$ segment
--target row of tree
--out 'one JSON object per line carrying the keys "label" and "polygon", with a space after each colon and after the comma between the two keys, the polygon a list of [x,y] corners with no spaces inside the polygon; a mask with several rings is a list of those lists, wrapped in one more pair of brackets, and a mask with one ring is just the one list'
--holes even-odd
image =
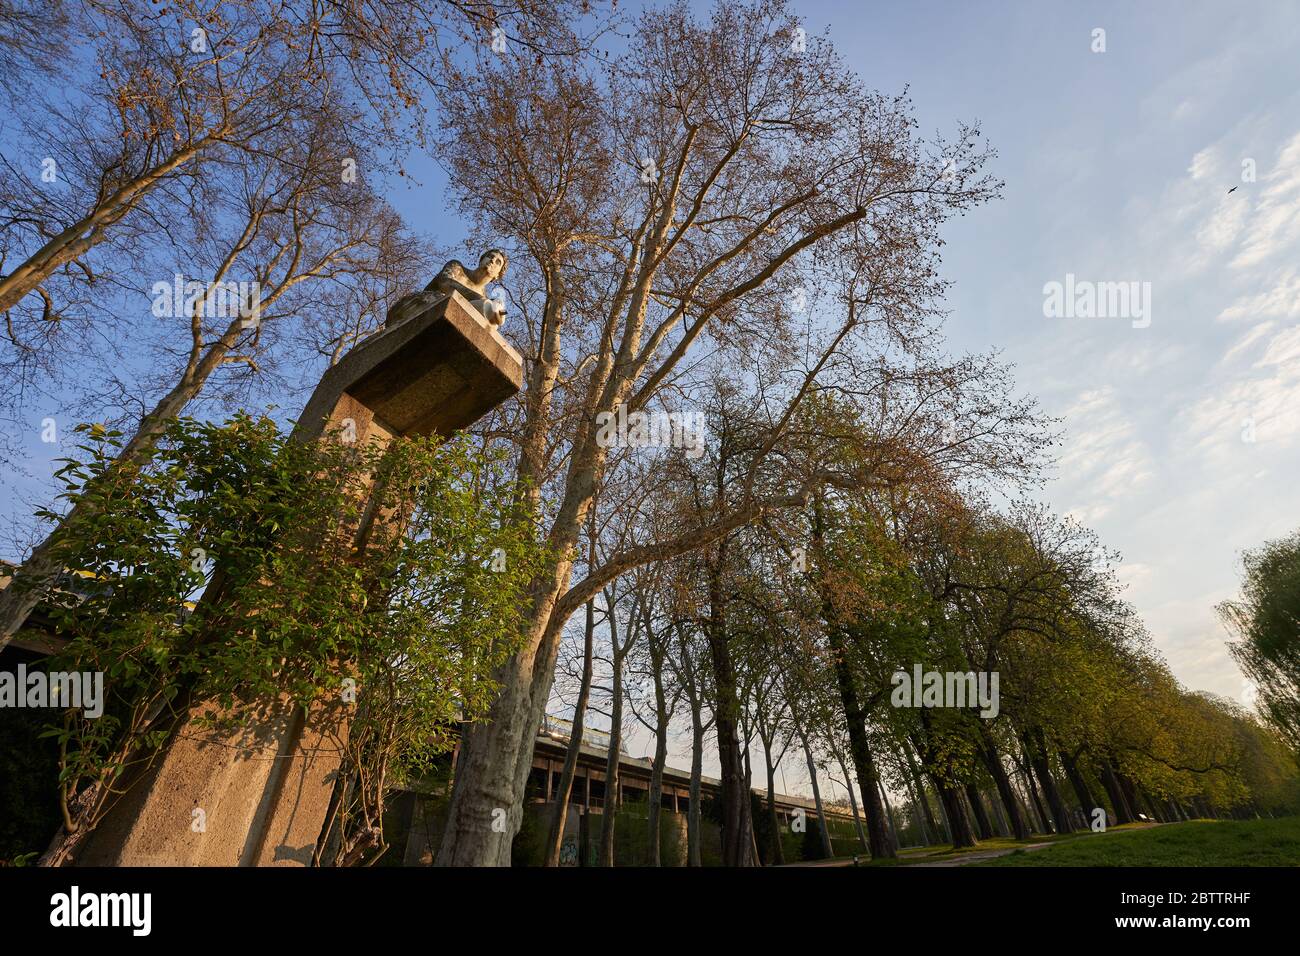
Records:
{"label": "row of tree", "polygon": [[[850,811],[862,827],[862,848],[878,858],[896,855],[901,829],[914,840],[965,847],[998,834],[1065,833],[1094,825],[1295,812],[1300,803],[1294,751],[1271,727],[1233,701],[1183,689],[1160,657],[1114,576],[1113,559],[1087,530],[1037,504],[1019,501],[997,508],[930,475],[925,483],[901,475],[887,482],[829,482],[816,488],[807,504],[755,522],[690,556],[650,565],[622,579],[587,606],[582,634],[566,657],[557,705],[572,704],[575,728],[598,711],[610,724],[608,779],[616,780],[620,732],[629,709],[654,741],[648,829],[656,863],[658,788],[672,735],[689,741],[692,781],[688,841],[690,862],[700,861],[699,783],[706,746],[715,746],[722,779],[723,861],[735,865],[783,860],[775,797],[777,768],[788,756],[803,764],[816,802],[827,777],[849,793]],[[720,417],[725,429],[699,463],[679,465],[660,488],[661,508],[643,519],[649,525],[698,522],[704,502],[733,493],[764,430],[734,406]],[[917,665],[926,672],[998,676],[995,700],[927,700],[924,708],[897,694],[899,671],[911,678]],[[769,846],[756,846],[748,792],[765,786]],[[552,811],[551,862],[555,861],[569,793],[563,785]],[[796,430],[806,436],[816,431],[812,419],[851,421],[850,409],[823,406]],[[604,536],[627,534],[622,501],[611,506]],[[859,418],[858,441],[868,442],[879,430]],[[600,860],[613,860],[609,828],[602,835]],[[606,545],[599,534],[589,544],[593,554]]]}
{"label": "row of tree", "polygon": [[[570,620],[581,627],[572,669],[580,711],[607,697],[615,741],[632,712],[655,731],[660,774],[676,709],[689,710],[697,775],[710,739],[721,764],[724,862],[753,862],[750,745],[762,744],[767,782],[788,748],[856,783],[870,851],[892,853],[887,792],[935,793],[954,842],[973,840],[991,806],[1013,831],[1070,825],[1069,790],[1083,807],[1105,795],[1117,819],[1180,807],[1269,807],[1262,784],[1243,797],[1242,747],[1271,768],[1276,749],[1223,703],[1185,694],[1157,660],[1088,533],[1020,500],[1049,460],[1055,430],[995,355],[949,356],[941,338],[943,225],[999,195],[979,128],[959,125],[950,137],[922,137],[906,97],[879,94],[844,66],[827,36],[810,36],[782,0],[721,0],[705,14],[675,1],[632,18],[584,3],[322,2],[137,3],[132,0],[84,0],[56,5],[8,3],[0,13],[0,93],[31,106],[6,114],[0,202],[0,309],[5,313],[0,404],[26,429],[33,395],[59,398],[68,413],[121,426],[104,483],[146,472],[178,415],[224,413],[290,385],[311,386],[323,366],[381,327],[387,306],[417,285],[433,251],[406,228],[384,197],[404,182],[406,149],[423,148],[447,171],[449,198],[476,243],[510,252],[510,335],[525,360],[525,388],[474,432],[512,462],[512,503],[528,516],[537,553],[524,564],[511,637],[485,677],[497,691],[465,726],[438,863],[505,865],[521,822],[536,730],[549,706]],[[9,640],[66,564],[68,549],[109,514],[83,494],[40,530],[13,586],[0,591],[0,645]],[[1000,673],[999,716],[890,706],[892,672],[912,666]],[[701,413],[708,427],[688,449],[611,441],[600,424],[612,415]],[[178,275],[199,285],[170,315],[154,315],[152,289]],[[215,289],[233,279],[252,284],[236,315],[212,307]],[[593,688],[596,634],[608,635],[609,693]],[[613,860],[612,821],[600,857]]]}

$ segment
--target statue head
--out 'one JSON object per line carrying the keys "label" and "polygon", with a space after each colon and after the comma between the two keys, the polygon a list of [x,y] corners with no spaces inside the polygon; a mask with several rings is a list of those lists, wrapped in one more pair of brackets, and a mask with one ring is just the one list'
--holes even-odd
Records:
{"label": "statue head", "polygon": [[483,270],[488,282],[504,280],[508,267],[508,257],[501,249],[493,248],[484,252],[479,258],[479,269]]}

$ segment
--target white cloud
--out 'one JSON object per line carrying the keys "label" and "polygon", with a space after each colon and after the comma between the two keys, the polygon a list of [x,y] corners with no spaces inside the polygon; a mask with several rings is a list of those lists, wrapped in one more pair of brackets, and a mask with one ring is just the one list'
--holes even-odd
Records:
{"label": "white cloud", "polygon": [[1233,268],[1241,269],[1260,264],[1279,255],[1291,252],[1300,236],[1300,133],[1296,133],[1281,149],[1272,167],[1260,180],[1262,187],[1242,249],[1231,263]]}
{"label": "white cloud", "polygon": [[1211,173],[1217,171],[1219,164],[1216,149],[1213,145],[1197,152],[1194,156],[1188,170],[1193,180],[1199,180],[1207,178]]}
{"label": "white cloud", "polygon": [[1246,318],[1274,317],[1281,318],[1300,318],[1300,272],[1293,266],[1273,274],[1271,278],[1261,283],[1269,286],[1264,291],[1240,297],[1217,315],[1218,321],[1230,321]]}
{"label": "white cloud", "polygon": [[1221,252],[1231,247],[1241,234],[1248,218],[1248,204],[1238,193],[1231,194],[1224,193],[1218,202],[1214,211],[1197,231],[1197,241],[1211,253]]}
{"label": "white cloud", "polygon": [[1230,347],[1221,360],[1221,364],[1227,365],[1232,363],[1242,355],[1250,350],[1265,336],[1276,327],[1276,323],[1270,320],[1259,323],[1248,331],[1235,343]]}
{"label": "white cloud", "polygon": [[1154,476],[1154,466],[1147,445],[1139,436],[1137,427],[1120,403],[1115,388],[1108,386],[1084,392],[1065,413],[1066,431],[1064,449],[1058,460],[1061,476],[1073,494],[1086,500],[1087,504],[1076,505],[1070,510],[1081,522],[1091,525],[1106,514],[1115,501],[1129,497]]}
{"label": "white cloud", "polygon": [[1255,367],[1260,368],[1275,366],[1280,368],[1284,374],[1289,373],[1293,375],[1300,373],[1300,326],[1293,326],[1283,330],[1268,343],[1264,355],[1255,363]]}
{"label": "white cloud", "polygon": [[[1195,453],[1222,463],[1225,458],[1239,459],[1254,445],[1269,445],[1277,448],[1294,446],[1300,438],[1300,327],[1288,327],[1271,335],[1273,323],[1266,323],[1251,330],[1229,350],[1223,364],[1233,365],[1224,378],[1190,407],[1180,419],[1184,439]],[[1248,366],[1241,368],[1250,353],[1259,356]]]}
{"label": "white cloud", "polygon": [[1120,563],[1116,570],[1117,576],[1122,583],[1132,589],[1151,579],[1153,571],[1152,565],[1138,562]]}

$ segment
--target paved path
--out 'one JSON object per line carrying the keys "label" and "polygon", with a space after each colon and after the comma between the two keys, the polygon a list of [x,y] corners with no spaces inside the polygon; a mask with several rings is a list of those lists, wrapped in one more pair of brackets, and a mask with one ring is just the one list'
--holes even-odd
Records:
{"label": "paved path", "polygon": [[[977,850],[939,860],[908,862],[906,856],[899,865],[911,867],[956,867],[1012,854],[1018,851],[1031,852],[1085,838],[1092,834],[1082,833],[1069,839],[1044,841],[1008,847],[986,850]],[[792,866],[844,867],[853,865],[851,859],[834,859],[786,864]],[[1128,829],[1143,829],[1161,825],[1154,823],[1129,825]]]}
{"label": "paved path", "polygon": [[[1030,852],[1053,846],[1067,844],[1079,839],[1085,839],[1093,834],[1084,833],[1066,839],[1038,842],[1007,848],[1002,848],[985,851],[973,851],[960,856],[936,861],[915,863],[909,865],[919,867],[955,867],[1008,855],[1020,850]],[[1145,829],[1161,825],[1153,822],[1131,824],[1126,829]]]}
{"label": "paved path", "polygon": [[969,852],[948,859],[910,864],[904,864],[915,867],[955,867],[1008,855],[1020,850],[1028,852],[1063,843],[1073,842],[1070,840],[1062,840],[1025,844],[1018,847]]}

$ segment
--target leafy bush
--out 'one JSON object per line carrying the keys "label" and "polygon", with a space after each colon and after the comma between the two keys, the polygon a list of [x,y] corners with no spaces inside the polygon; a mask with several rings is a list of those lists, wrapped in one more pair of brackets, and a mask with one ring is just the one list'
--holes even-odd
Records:
{"label": "leafy bush", "polygon": [[518,647],[524,586],[545,556],[504,457],[483,452],[468,439],[401,439],[388,446],[328,440],[308,444],[289,439],[270,419],[240,416],[220,425],[185,419],[174,423],[141,466],[116,462],[119,433],[83,428],[82,460],[69,460],[59,473],[84,519],[64,525],[57,540],[59,559],[81,579],[79,597],[53,609],[54,626],[70,643],[54,667],[105,674],[106,713],[96,720],[70,709],[50,731],[61,749],[60,795],[68,836],[89,831],[130,781],[129,770],[157,750],[193,701],[210,702],[201,721],[225,729],[247,725],[298,707],[349,719],[345,758],[354,783],[343,803],[340,859],[360,858],[349,849],[382,850],[381,821],[385,793],[404,778],[423,772],[451,743],[456,723],[482,718],[497,690],[491,674]]}

